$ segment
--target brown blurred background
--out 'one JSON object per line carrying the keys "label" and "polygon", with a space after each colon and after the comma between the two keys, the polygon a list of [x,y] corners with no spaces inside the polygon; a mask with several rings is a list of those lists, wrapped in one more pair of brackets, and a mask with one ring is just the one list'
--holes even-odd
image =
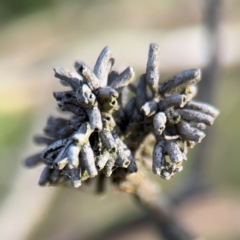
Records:
{"label": "brown blurred background", "polygon": [[202,143],[190,152],[189,161],[185,163],[184,170],[170,181],[166,181],[153,177],[161,186],[163,193],[173,199],[180,192],[188,191],[188,187],[193,181],[201,194],[186,194],[174,208],[174,214],[183,227],[198,234],[206,239],[221,240],[228,239],[240,239],[240,149],[239,142],[240,128],[239,123],[240,111],[238,107],[240,103],[240,0],[234,0],[183,0],[147,0],[132,1],[128,0],[101,1],[85,0],[78,1],[44,0],[40,1],[28,0],[0,0],[0,239],[9,240],[51,240],[122,239],[155,240],[160,238],[156,229],[149,222],[145,212],[137,206],[130,196],[114,192],[109,185],[107,196],[95,196],[92,188],[85,188],[75,192],[71,189],[42,188],[37,185],[42,166],[30,170],[23,167],[23,159],[41,148],[32,144],[32,135],[41,133],[48,116],[60,114],[51,93],[63,88],[53,76],[52,68],[56,66],[73,69],[73,62],[79,58],[92,67],[101,50],[107,45],[111,48],[116,61],[114,69],[121,70],[128,66],[134,66],[138,74],[145,71],[149,44],[155,42],[161,46],[160,66],[161,82],[183,70],[200,67],[204,69],[203,81],[200,86],[199,99],[209,102],[221,110],[221,114]]}

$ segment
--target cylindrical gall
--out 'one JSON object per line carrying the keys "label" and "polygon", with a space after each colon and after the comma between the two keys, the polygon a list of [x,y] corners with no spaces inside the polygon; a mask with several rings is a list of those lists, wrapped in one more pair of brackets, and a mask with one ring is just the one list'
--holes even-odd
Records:
{"label": "cylindrical gall", "polygon": [[25,160],[25,165],[28,167],[33,167],[39,164],[39,162],[40,164],[42,160],[41,157],[41,153],[39,153],[34,155],[33,155],[29,157]]}
{"label": "cylindrical gall", "polygon": [[112,82],[111,87],[118,91],[119,91],[124,87],[126,86],[134,79],[135,75],[135,71],[133,67],[129,67],[125,70]]}
{"label": "cylindrical gall", "polygon": [[42,151],[41,156],[43,159],[47,159],[49,154],[50,154],[54,152],[58,152],[59,150],[60,149],[65,146],[66,142],[67,144],[67,139],[61,139],[56,141],[50,145],[45,149]]}
{"label": "cylindrical gall", "polygon": [[81,186],[80,173],[80,169],[78,168],[75,168],[71,169],[71,185],[76,188],[79,188],[77,187]]}
{"label": "cylindrical gall", "polygon": [[192,102],[188,102],[185,106],[185,109],[188,109],[197,110],[207,114],[215,118],[219,115],[219,111],[214,107],[208,104],[195,101],[190,101]]}
{"label": "cylindrical gall", "polygon": [[190,126],[191,125],[186,122],[182,121],[181,122],[177,124],[177,129],[179,133],[184,140],[190,141],[198,143],[200,143],[203,138],[205,137],[205,133],[195,128]]}
{"label": "cylindrical gall", "polygon": [[88,142],[88,140],[92,132],[92,130],[90,124],[87,122],[86,122],[82,124],[72,137],[72,139],[77,145],[81,146]]}
{"label": "cylindrical gall", "polygon": [[[96,165],[98,169],[98,170],[102,170],[105,166],[107,162],[112,156],[112,154],[110,154],[106,149],[102,154],[97,157]],[[115,156],[116,159],[116,154],[114,154]]]}
{"label": "cylindrical gall", "polygon": [[159,74],[158,68],[159,62],[159,57],[160,47],[156,44],[150,44],[148,56],[148,59],[146,73],[146,77],[147,83],[154,95],[158,92]]}
{"label": "cylindrical gall", "polygon": [[92,108],[86,109],[87,117],[88,115],[90,127],[92,131],[99,132],[102,130],[103,124],[102,126],[101,114],[99,108],[96,106],[95,106]]}
{"label": "cylindrical gall", "polygon": [[164,141],[160,141],[156,143],[154,147],[152,157],[153,157],[152,168],[152,172],[155,174],[160,175],[161,171],[162,167],[163,169],[164,159],[164,153],[163,155],[164,147]]}
{"label": "cylindrical gall", "polygon": [[100,81],[101,87],[105,87],[107,84],[107,77],[111,68],[109,68],[109,60],[112,65],[114,64],[112,63],[114,62],[110,61],[112,54],[112,53],[109,47],[105,47],[100,54],[94,67],[94,69],[93,71],[96,76]]}
{"label": "cylindrical gall", "polygon": [[177,112],[181,115],[181,119],[191,122],[195,122],[200,123],[198,122],[204,123],[208,125],[212,125],[214,121],[214,117],[211,116],[202,112],[194,110],[184,109],[178,109]]}
{"label": "cylindrical gall", "polygon": [[109,159],[106,164],[103,170],[103,173],[108,177],[110,177],[112,173],[115,162],[115,160],[113,159]]}
{"label": "cylindrical gall", "polygon": [[62,111],[66,111],[74,113],[75,115],[79,115],[79,116],[84,114],[84,112],[82,108],[82,107],[72,104],[68,103],[65,103],[62,105],[58,103],[58,105]]}
{"label": "cylindrical gall", "polygon": [[90,178],[95,177],[98,173],[97,168],[96,170],[94,155],[93,151],[89,143],[89,142],[85,144],[84,144],[82,148],[81,153],[82,160],[86,170],[87,171]]}
{"label": "cylindrical gall", "polygon": [[117,99],[119,95],[117,91],[114,89],[110,87],[103,87],[105,88],[100,88],[97,90],[95,92],[97,96],[98,101],[102,111],[106,111],[106,112],[112,109],[117,106]]}
{"label": "cylindrical gall", "polygon": [[110,131],[106,130],[102,130],[100,133],[100,137],[103,144],[106,149],[110,152],[116,152],[117,148],[116,143],[115,145],[115,141]]}
{"label": "cylindrical gall", "polygon": [[115,162],[115,165],[119,167],[127,168],[129,166],[130,162],[130,161],[123,150],[122,149],[118,151],[117,158]]}
{"label": "cylindrical gall", "polygon": [[54,68],[55,75],[54,76],[62,81],[71,87],[71,88],[75,90],[81,85],[82,81],[83,80],[81,76],[78,75],[78,74],[62,68]]}
{"label": "cylindrical gall", "polygon": [[57,157],[55,159],[53,163],[54,166],[60,170],[64,168],[67,165],[68,161],[67,155],[68,153],[68,149],[70,142],[70,140],[61,150]]}
{"label": "cylindrical gall", "polygon": [[70,169],[77,168],[79,165],[79,155],[81,148],[80,146],[75,144],[71,144],[68,150],[68,165]]}
{"label": "cylindrical gall", "polygon": [[201,79],[201,70],[199,69],[192,69],[190,70],[184,71],[178,74],[169,80],[164,83],[159,85],[159,90],[161,94],[176,94],[184,92],[184,91],[192,85],[194,85],[198,83]]}
{"label": "cylindrical gall", "polygon": [[61,174],[59,170],[57,169],[53,169],[50,175],[49,179],[51,184],[56,184],[57,182],[60,178]]}
{"label": "cylindrical gall", "polygon": [[45,167],[42,172],[38,182],[40,184],[38,185],[45,186],[48,184],[49,184],[49,178],[51,173],[51,169],[49,167]]}
{"label": "cylindrical gall", "polygon": [[136,100],[138,109],[140,109],[147,101],[147,92],[146,92],[147,90],[146,75],[144,74],[140,77],[138,85],[136,89]]}
{"label": "cylindrical gall", "polygon": [[166,153],[168,154],[170,159],[173,164],[177,164],[183,161],[183,156],[182,152],[180,148],[175,140],[169,140],[171,141],[166,141],[165,148]]}
{"label": "cylindrical gall", "polygon": [[83,77],[83,81],[89,86],[91,90],[95,90],[99,88],[101,86],[100,83],[99,79],[97,77],[89,67],[81,61],[77,61],[76,63],[75,61],[75,68],[78,73]]}
{"label": "cylindrical gall", "polygon": [[70,103],[76,105],[78,104],[76,99],[75,92],[73,91],[66,91],[62,92],[54,92],[53,95],[55,99],[59,102],[62,102],[64,104],[66,103]]}
{"label": "cylindrical gall", "polygon": [[77,89],[76,93],[76,97],[78,104],[79,104],[84,108],[92,108],[95,104],[96,106],[96,97],[93,93],[91,89],[89,88],[87,84],[83,84],[79,89]]}
{"label": "cylindrical gall", "polygon": [[187,96],[183,94],[179,94],[177,95],[172,95],[168,97],[167,97],[161,101],[160,102],[158,105],[158,109],[161,111],[163,111],[169,108],[174,107],[178,107],[183,108],[187,101]]}
{"label": "cylindrical gall", "polygon": [[153,115],[157,112],[158,106],[157,102],[154,100],[147,102],[141,107],[141,111],[143,112],[145,116],[149,117]]}
{"label": "cylindrical gall", "polygon": [[165,125],[167,120],[166,116],[164,112],[160,112],[156,114],[153,119],[153,122],[155,133],[161,135],[165,128]]}

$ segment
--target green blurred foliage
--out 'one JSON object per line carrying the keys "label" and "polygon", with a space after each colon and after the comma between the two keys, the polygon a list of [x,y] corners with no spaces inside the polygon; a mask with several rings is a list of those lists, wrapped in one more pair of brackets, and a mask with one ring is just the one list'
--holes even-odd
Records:
{"label": "green blurred foliage", "polygon": [[20,16],[28,13],[31,12],[48,7],[53,4],[53,0],[43,0],[39,1],[29,0],[19,0],[21,1],[13,0],[1,0],[0,3],[0,19],[1,21],[8,20],[12,18],[18,17]]}
{"label": "green blurred foliage", "polygon": [[8,184],[11,184],[10,179],[15,179],[11,177],[14,176],[14,172],[19,168],[20,157],[22,157],[24,146],[26,144],[23,140],[29,132],[31,125],[33,119],[31,113],[27,112],[22,112],[17,114],[16,113],[2,114],[0,116],[0,124],[1,128],[0,139],[0,159],[1,163],[0,174],[0,201],[4,197],[4,193],[6,193],[9,189]]}
{"label": "green blurred foliage", "polygon": [[0,148],[4,151],[0,153],[1,154],[6,151],[7,151],[12,148],[17,146],[21,141],[22,137],[27,129],[29,125],[30,121],[31,117],[30,119],[29,113],[23,112],[24,113],[16,114],[4,114],[0,116],[1,133],[0,138]]}
{"label": "green blurred foliage", "polygon": [[239,109],[240,101],[239,91],[240,87],[240,80],[239,82],[240,70],[235,68],[226,70],[223,74],[221,83],[216,90],[216,106],[220,109],[221,113],[215,123],[213,129],[212,145],[211,150],[209,153],[209,161],[211,169],[210,173],[214,182],[219,185],[224,185],[228,187],[238,187],[240,183],[240,173],[239,175],[240,164],[239,157],[240,153],[239,140],[240,132],[239,121],[240,113]]}

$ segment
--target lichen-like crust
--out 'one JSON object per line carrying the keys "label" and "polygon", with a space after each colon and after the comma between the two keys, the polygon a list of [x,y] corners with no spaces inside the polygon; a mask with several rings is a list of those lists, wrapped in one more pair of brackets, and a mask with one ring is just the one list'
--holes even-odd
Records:
{"label": "lichen-like crust", "polygon": [[[79,187],[82,182],[98,176],[98,189],[103,189],[104,177],[111,177],[113,183],[120,183],[127,175],[137,171],[136,152],[148,134],[152,133],[156,140],[153,150],[152,159],[152,172],[167,180],[176,173],[181,171],[183,160],[187,160],[186,156],[188,147],[192,147],[201,142],[205,135],[203,131],[207,125],[212,125],[214,120],[219,114],[218,110],[208,104],[192,101],[197,92],[196,84],[201,80],[201,71],[197,69],[188,70],[180,73],[164,83],[159,83],[159,73],[158,69],[159,57],[159,46],[151,43],[149,51],[146,73],[142,74],[137,85],[132,84],[135,76],[135,70],[130,66],[120,74],[112,70],[114,62],[111,51],[108,47],[104,48],[98,58],[93,70],[81,61],[75,62],[75,68],[77,73],[59,68],[54,69],[56,78],[60,79],[61,83],[72,89],[64,92],[55,92],[54,96],[61,110],[71,112],[73,116],[69,119],[50,117],[44,130],[47,137],[37,137],[35,142],[44,143],[48,146],[40,153],[28,158],[25,162],[28,167],[34,166],[41,162],[46,165],[40,177],[39,185],[58,185],[70,183],[74,187]],[[125,101],[126,97],[123,90],[127,87],[135,96]]]}

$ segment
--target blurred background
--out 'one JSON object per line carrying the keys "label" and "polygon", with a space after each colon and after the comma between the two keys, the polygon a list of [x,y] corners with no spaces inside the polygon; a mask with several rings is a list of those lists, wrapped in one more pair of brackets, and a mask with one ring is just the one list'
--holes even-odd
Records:
{"label": "blurred background", "polygon": [[184,164],[184,171],[177,175],[170,181],[165,181],[154,176],[153,178],[161,186],[163,194],[173,201],[173,213],[183,227],[207,239],[230,240],[240,239],[240,149],[239,144],[240,128],[239,124],[240,86],[240,0],[177,0],[155,0],[149,1],[113,0],[81,0],[77,1],[49,0],[36,1],[32,0],[0,0],[0,223],[0,238],[6,240],[44,239],[49,240],[129,239],[148,240],[162,239],[157,230],[148,220],[145,212],[127,195],[113,191],[110,186],[105,196],[95,196],[93,188],[84,188],[79,191],[68,189],[45,187],[39,187],[37,183],[43,166],[29,170],[23,166],[23,159],[41,149],[32,142],[33,135],[41,134],[49,115],[60,116],[56,103],[51,92],[64,89],[53,75],[53,67],[72,69],[75,60],[80,59],[92,67],[103,47],[109,46],[112,50],[115,61],[114,69],[120,71],[129,66],[133,66],[139,74],[145,71],[149,44],[155,42],[161,46],[160,64],[161,82],[183,70],[199,67],[203,69],[203,80],[200,85],[198,99],[215,105],[221,112],[214,125],[208,132],[207,137],[189,153],[189,161]]}

